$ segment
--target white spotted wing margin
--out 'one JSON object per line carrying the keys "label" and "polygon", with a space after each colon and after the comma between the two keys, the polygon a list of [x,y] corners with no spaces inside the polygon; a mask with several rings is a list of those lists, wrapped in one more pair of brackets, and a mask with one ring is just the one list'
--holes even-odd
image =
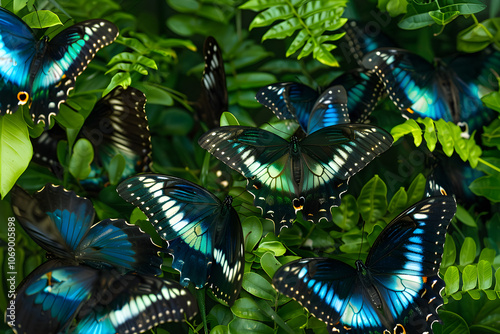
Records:
{"label": "white spotted wing margin", "polygon": [[354,334],[377,333],[402,333],[413,334],[432,333],[432,323],[440,321],[436,310],[444,303],[440,293],[446,284],[438,276],[447,228],[456,211],[456,203],[452,197],[438,196],[423,200],[411,207],[393,220],[378,236],[369,253],[366,262],[357,259],[354,268],[341,261],[328,258],[307,258],[291,262],[278,269],[273,278],[273,284],[279,292],[297,300],[314,315],[326,323],[333,333]]}
{"label": "white spotted wing margin", "polygon": [[232,198],[228,197],[222,202],[214,195],[205,189],[189,181],[171,176],[156,174],[141,174],[127,179],[117,186],[117,192],[122,198],[141,209],[146,215],[161,237],[168,242],[168,247],[174,258],[172,267],[181,273],[180,282],[186,287],[191,281],[198,289],[208,284],[215,296],[225,303],[231,306],[239,295],[244,271],[244,258],[243,233],[238,215],[232,206]]}
{"label": "white spotted wing margin", "polygon": [[276,235],[284,227],[291,227],[298,211],[302,210],[304,218],[313,222],[323,219],[331,220],[331,207],[340,205],[340,196],[346,191],[349,178],[357,173],[376,157],[384,152],[392,145],[393,137],[384,130],[375,126],[359,124],[344,124],[323,128],[300,140],[293,136],[290,142],[270,132],[253,127],[235,126],[222,127],[206,132],[197,142],[218,159],[247,178],[247,189],[254,197],[254,205],[260,208],[264,217],[274,222]]}

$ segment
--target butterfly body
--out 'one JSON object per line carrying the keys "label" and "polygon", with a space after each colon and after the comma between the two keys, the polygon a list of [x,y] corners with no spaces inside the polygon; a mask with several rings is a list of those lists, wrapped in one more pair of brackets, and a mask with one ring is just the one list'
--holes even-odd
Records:
{"label": "butterfly body", "polygon": [[15,112],[19,106],[29,103],[32,116],[35,123],[44,122],[48,127],[51,122],[50,118],[58,113],[60,104],[66,101],[68,93],[74,86],[76,77],[80,75],[99,49],[113,42],[119,33],[115,25],[105,20],[90,20],[78,23],[64,30],[50,40],[45,36],[37,41],[33,32],[20,18],[0,7],[0,114],[11,113]]}
{"label": "butterfly body", "polygon": [[244,266],[243,234],[240,221],[237,213],[232,206],[232,197],[226,197],[222,202],[214,195],[205,189],[189,181],[171,176],[156,174],[144,174],[127,179],[118,185],[117,190],[119,195],[127,201],[139,207],[147,216],[161,237],[168,242],[168,248],[174,257],[172,267],[181,273],[180,282],[186,287],[191,281],[198,289],[208,284],[215,296],[229,305],[233,304],[237,297],[241,288]]}
{"label": "butterfly body", "polygon": [[425,199],[411,207],[394,219],[379,235],[373,245],[365,261],[357,260],[354,268],[344,262],[328,258],[312,258],[293,261],[280,268],[274,275],[273,284],[278,291],[297,300],[313,314],[327,323],[334,333],[358,334],[369,333],[389,334],[396,333],[406,333],[410,334],[432,333],[432,323],[439,320],[436,309],[444,302],[439,292],[444,288],[444,282],[437,276],[439,269],[447,227],[456,211],[456,204],[453,198],[448,196],[438,196]]}
{"label": "butterfly body", "polygon": [[206,133],[199,139],[200,146],[206,149],[217,158],[247,178],[247,189],[254,197],[254,204],[262,210],[264,216],[274,222],[277,234],[284,226],[291,226],[299,209],[303,214],[304,218],[315,222],[331,218],[330,207],[340,205],[340,195],[347,190],[348,179],[378,155],[388,149],[392,143],[392,137],[383,130],[372,126],[356,124],[336,125],[321,129],[300,140],[295,137],[288,141],[270,132],[256,128],[240,126],[225,126]]}

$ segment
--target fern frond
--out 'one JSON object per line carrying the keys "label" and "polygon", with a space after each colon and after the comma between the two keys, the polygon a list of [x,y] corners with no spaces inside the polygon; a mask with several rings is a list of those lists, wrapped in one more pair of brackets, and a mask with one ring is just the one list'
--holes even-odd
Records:
{"label": "fern frond", "polygon": [[333,42],[341,38],[345,33],[330,34],[344,25],[347,19],[341,17],[348,0],[316,0],[312,1],[298,0],[249,0],[239,8],[260,12],[254,19],[250,25],[250,29],[261,27],[271,26],[269,30],[263,35],[262,40],[273,39],[283,39],[295,35],[295,36],[286,53],[287,57],[296,53],[298,59],[308,56],[312,53],[313,57],[322,63],[329,66],[338,66],[338,62],[330,52],[337,47]]}

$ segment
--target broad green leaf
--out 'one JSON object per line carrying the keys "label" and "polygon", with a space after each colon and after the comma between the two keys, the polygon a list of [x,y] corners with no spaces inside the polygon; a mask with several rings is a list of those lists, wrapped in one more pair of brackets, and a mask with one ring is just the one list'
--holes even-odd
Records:
{"label": "broad green leaf", "polygon": [[464,266],[473,262],[476,256],[476,244],[473,238],[467,237],[465,239],[460,251],[459,261],[460,265]]}
{"label": "broad green leaf", "polygon": [[490,248],[483,248],[481,251],[479,258],[479,262],[483,260],[485,260],[489,262],[489,263],[493,263],[495,258],[496,252],[496,251]]}
{"label": "broad green leaf", "polygon": [[421,144],[422,140],[422,130],[415,120],[409,119],[403,123],[396,126],[392,128],[391,133],[393,137],[395,142],[401,137],[405,136],[407,134],[411,134],[414,138],[414,143],[417,147]]}
{"label": "broad green leaf", "polygon": [[442,325],[437,323],[433,326],[434,332],[438,333],[435,328],[442,328],[441,334],[470,334],[469,328],[466,321],[459,315],[455,313],[447,311],[441,310],[439,312],[439,316],[443,323]]}
{"label": "broad green leaf", "polygon": [[284,2],[281,0],[250,0],[239,6],[238,8],[243,9],[247,9],[255,11],[260,11],[267,8],[271,6],[274,6],[282,4]]}
{"label": "broad green leaf", "polygon": [[332,221],[339,227],[344,230],[350,230],[357,225],[359,218],[359,212],[356,199],[353,195],[347,194],[342,197],[342,201],[339,207],[333,207],[331,211],[332,213]]}
{"label": "broad green leaf", "polygon": [[453,237],[449,234],[446,235],[446,240],[444,246],[441,268],[446,268],[454,264],[456,259],[456,248],[455,243]]}
{"label": "broad green leaf", "polygon": [[453,154],[454,150],[454,141],[453,139],[451,130],[447,122],[442,119],[437,120],[439,121],[435,121],[436,130],[437,130],[438,139],[442,146],[444,153],[449,157]]}
{"label": "broad green leaf", "polygon": [[457,205],[456,218],[460,221],[464,223],[466,225],[472,227],[477,227],[477,225],[474,219],[471,214],[460,205]]}
{"label": "broad green leaf", "polygon": [[479,162],[479,158],[481,157],[482,153],[482,149],[475,142],[474,137],[475,131],[471,136],[467,143],[467,149],[469,153],[469,155],[468,159],[470,164],[472,168],[476,168]]}
{"label": "broad green leaf", "polygon": [[252,320],[237,318],[230,322],[228,326],[230,333],[245,333],[266,334],[274,334],[274,330],[270,327],[264,323]]}
{"label": "broad green leaf", "polygon": [[277,269],[279,269],[282,265],[276,258],[274,254],[271,252],[267,252],[261,257],[260,262],[262,267],[269,277],[272,278]]}
{"label": "broad green leaf", "polygon": [[400,189],[395,193],[393,197],[392,197],[387,209],[390,213],[398,213],[403,211],[407,207],[408,197],[404,187],[400,187]]}
{"label": "broad green leaf", "polygon": [[94,156],[94,151],[92,145],[87,139],[81,138],[75,144],[73,148],[73,152],[70,159],[69,168],[69,172],[78,180],[85,179],[89,174],[91,170],[90,164],[93,160]]}
{"label": "broad green leaf", "polygon": [[251,294],[257,297],[271,301],[275,300],[277,294],[276,290],[272,287],[271,283],[264,278],[258,274],[254,272],[246,272],[243,277],[242,288]]}
{"label": "broad green leaf", "polygon": [[262,238],[262,234],[263,230],[261,221],[255,216],[251,216],[243,220],[242,224],[243,236],[245,240],[245,252],[251,252],[260,240]]}
{"label": "broad green leaf", "polygon": [[410,185],[407,192],[408,198],[407,207],[408,207],[414,204],[422,199],[425,193],[426,179],[423,175],[419,173],[414,179]]}
{"label": "broad green leaf", "polygon": [[233,314],[240,318],[247,319],[262,321],[268,320],[260,310],[258,306],[252,298],[241,298],[236,300],[234,304],[231,308]]}
{"label": "broad green leaf", "polygon": [[482,143],[486,146],[491,147],[495,147],[500,150],[500,119],[495,119],[491,124],[484,128],[484,132],[482,135]]}
{"label": "broad green leaf", "polygon": [[378,8],[382,11],[387,11],[392,16],[390,17],[395,17],[401,14],[402,14],[406,13],[407,1],[408,0],[378,0]]}
{"label": "broad green leaf", "polygon": [[500,291],[500,268],[498,268],[495,273],[495,277],[496,283],[494,289],[496,291]]}
{"label": "broad green leaf", "polygon": [[268,251],[272,252],[275,256],[281,256],[285,254],[286,250],[286,249],[281,242],[277,241],[264,241],[259,244],[259,245],[257,249],[258,252],[264,252]]}
{"label": "broad green leaf", "polygon": [[17,180],[26,169],[33,155],[33,151],[27,126],[23,119],[22,109],[15,112],[17,113],[0,116],[0,193],[2,198],[4,198],[17,181]]}
{"label": "broad green leaf", "polygon": [[496,175],[489,175],[480,177],[475,180],[470,184],[469,189],[475,194],[479,196],[483,196],[493,202],[500,202],[500,177],[497,173]]}
{"label": "broad green leaf", "polygon": [[59,18],[56,14],[50,11],[46,10],[37,10],[39,11],[29,13],[29,14],[25,15],[22,19],[25,23],[33,29],[42,29],[51,27],[59,25],[63,25]]}
{"label": "broad green leaf", "polygon": [[436,23],[440,25],[445,25],[449,23],[457,17],[459,16],[460,12],[456,11],[443,13],[444,12],[438,11],[430,11],[428,13],[434,21]]}
{"label": "broad green leaf", "polygon": [[482,101],[487,107],[492,109],[498,112],[500,112],[500,92],[496,91],[482,97],[481,99]]}
{"label": "broad green leaf", "polygon": [[77,129],[79,130],[82,126],[84,122],[84,118],[81,114],[74,111],[69,108],[65,107],[64,108],[60,108],[60,112],[59,113],[56,117],[59,124],[61,124],[64,128],[69,129]]}
{"label": "broad green leaf", "polygon": [[[147,104],[154,104],[166,106],[173,106],[174,102],[172,95],[169,88],[152,84],[153,83],[143,82],[145,83],[137,84],[137,88],[144,92],[147,97]],[[178,123],[178,120],[175,121]]]}
{"label": "broad green leaf", "polygon": [[379,219],[384,216],[387,210],[387,187],[381,178],[376,174],[362,189],[357,201],[359,210],[365,222],[371,223],[375,223]]}
{"label": "broad green leaf", "polygon": [[492,266],[489,262],[485,260],[480,260],[477,266],[478,278],[478,282],[479,288],[484,290],[488,289],[492,286],[493,280]]}
{"label": "broad green leaf", "polygon": [[116,154],[111,160],[107,168],[110,184],[115,185],[116,185],[120,182],[124,169],[125,171],[126,163],[125,159],[122,154]]}
{"label": "broad green leaf", "polygon": [[131,85],[132,80],[129,72],[119,72],[114,75],[113,76],[110,83],[109,84],[103,92],[103,96],[107,95],[111,91],[118,86],[122,86],[126,88]]}
{"label": "broad green leaf", "polygon": [[234,317],[230,309],[220,304],[217,304],[210,310],[209,315],[214,317],[216,320],[218,325],[222,325],[225,326],[229,324],[230,322]]}
{"label": "broad green leaf", "polygon": [[461,31],[457,36],[457,51],[472,53],[473,52],[479,52],[485,48],[496,39],[500,38],[500,19],[497,17],[486,20],[476,25],[472,25],[469,27]]}
{"label": "broad green leaf", "polygon": [[[228,326],[217,325],[210,330],[210,334],[229,334],[229,330]],[[169,332],[165,331],[165,334],[169,334]]]}
{"label": "broad green leaf", "polygon": [[467,265],[463,270],[462,276],[463,282],[462,290],[465,291],[474,289],[477,285],[477,281],[478,271],[475,265]]}
{"label": "broad green leaf", "polygon": [[445,291],[448,296],[458,291],[460,279],[459,272],[458,268],[454,266],[450,266],[446,271],[445,275],[444,276],[444,280],[446,283]]}
{"label": "broad green leaf", "polygon": [[220,119],[220,126],[225,126],[236,125],[236,126],[240,125],[238,121],[234,115],[229,112],[223,112]]}

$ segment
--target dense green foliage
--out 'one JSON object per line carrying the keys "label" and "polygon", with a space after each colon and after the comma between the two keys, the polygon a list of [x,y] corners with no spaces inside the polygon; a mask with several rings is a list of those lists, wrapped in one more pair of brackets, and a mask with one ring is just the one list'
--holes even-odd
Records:
{"label": "dense green foliage", "polygon": [[[376,237],[392,218],[424,196],[425,177],[430,171],[429,152],[441,152],[443,156],[458,158],[486,174],[472,182],[469,189],[478,196],[474,202],[460,202],[457,214],[449,228],[440,272],[446,283],[445,302],[439,313],[444,325],[434,325],[434,333],[500,333],[500,118],[486,125],[482,134],[464,138],[455,124],[427,119],[405,121],[388,98],[381,102],[371,117],[372,122],[390,131],[396,141],[392,149],[353,178],[340,206],[332,210],[333,221],[313,224],[299,217],[292,228],[283,230],[279,237],[275,236],[272,222],[262,219],[245,187],[246,181],[238,174],[225,170],[223,175],[230,185],[222,188],[213,174],[220,164],[197,145],[197,139],[208,128],[197,121],[196,108],[203,66],[202,47],[205,36],[214,35],[223,50],[229,95],[229,113],[223,114],[222,123],[261,126],[270,131],[291,135],[297,126],[291,128],[254,100],[256,91],[267,84],[290,80],[321,87],[352,66],[339,29],[350,18],[361,19],[390,34],[400,46],[417,52],[428,59],[460,51],[475,52],[493,43],[500,47],[500,3],[495,0],[348,0],[242,0],[153,0],[149,1],[129,0],[60,0],[36,2],[36,16],[31,1],[15,1],[1,5],[13,11],[34,27],[48,28],[45,34],[53,35],[61,29],[58,20],[67,25],[89,18],[102,18],[115,22],[121,34],[115,43],[101,50],[79,78],[67,106],[63,106],[56,120],[66,129],[67,139],[58,145],[58,157],[64,169],[59,178],[48,170],[30,162],[32,155],[30,138],[41,135],[42,126],[33,126],[27,110],[0,117],[0,239],[2,272],[7,273],[7,218],[13,216],[8,192],[16,182],[29,191],[38,190],[49,182],[63,185],[92,200],[99,219],[124,218],[146,230],[159,245],[163,243],[143,214],[119,198],[115,190],[123,168],[109,170],[110,185],[98,193],[86,193],[80,183],[88,176],[93,154],[91,144],[75,137],[96,100],[118,85],[137,87],[147,95],[146,107],[152,139],[153,171],[186,178],[214,191],[221,198],[228,193],[235,197],[234,204],[241,217],[245,239],[245,274],[240,297],[230,309],[212,298],[208,289],[195,292],[200,299],[205,297],[205,310],[210,333],[327,333],[325,324],[313,317],[296,302],[277,293],[270,283],[274,272],[283,264],[301,257],[327,256],[349,262],[365,257]],[[16,229],[16,269],[18,282],[43,261],[45,255],[20,227]],[[204,333],[203,317],[199,316],[181,330]],[[500,91],[483,98],[487,105],[500,112]],[[7,303],[7,281],[1,280],[0,310],[5,310]],[[164,276],[178,278],[178,273],[170,268],[171,258],[165,254]],[[156,333],[178,333],[180,327],[166,324],[152,331]]]}

